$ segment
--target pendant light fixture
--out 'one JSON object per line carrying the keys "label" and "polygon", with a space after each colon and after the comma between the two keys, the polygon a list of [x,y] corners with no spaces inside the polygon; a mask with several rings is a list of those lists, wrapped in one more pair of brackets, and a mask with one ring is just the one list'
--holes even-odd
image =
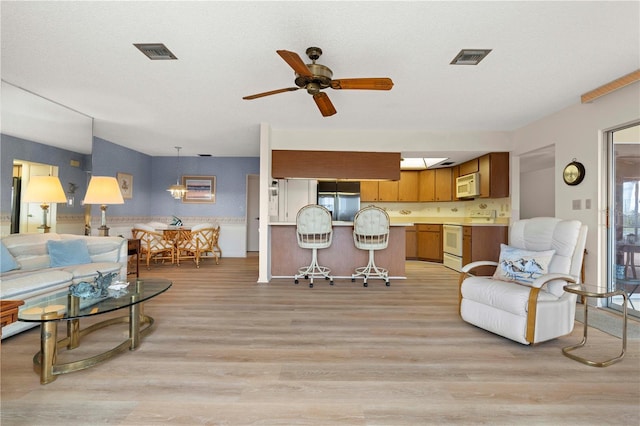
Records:
{"label": "pendant light fixture", "polygon": [[171,185],[167,190],[171,195],[175,199],[182,199],[187,192],[187,188],[183,185],[179,183],[179,177],[180,155],[180,150],[183,147],[175,146],[178,153],[178,158],[177,162],[176,171],[177,177],[175,185]]}

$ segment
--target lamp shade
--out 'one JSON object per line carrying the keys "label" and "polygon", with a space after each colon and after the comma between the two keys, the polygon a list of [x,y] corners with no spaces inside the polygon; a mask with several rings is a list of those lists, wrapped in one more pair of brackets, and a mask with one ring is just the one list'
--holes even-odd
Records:
{"label": "lamp shade", "polygon": [[124,204],[124,200],[116,178],[105,176],[92,176],[88,186],[84,200],[84,204],[99,204],[103,205],[112,204]]}
{"label": "lamp shade", "polygon": [[58,176],[31,176],[22,200],[25,202],[56,203],[66,203],[67,199]]}

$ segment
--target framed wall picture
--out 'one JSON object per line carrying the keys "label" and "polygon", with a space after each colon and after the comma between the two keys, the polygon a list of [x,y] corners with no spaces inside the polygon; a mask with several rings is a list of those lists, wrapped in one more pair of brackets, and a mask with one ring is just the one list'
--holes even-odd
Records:
{"label": "framed wall picture", "polygon": [[187,191],[182,200],[185,203],[215,203],[215,192],[216,176],[182,176],[182,184],[186,187]]}
{"label": "framed wall picture", "polygon": [[132,199],[133,193],[133,177],[131,174],[123,173],[117,173],[116,177],[123,197],[125,199]]}

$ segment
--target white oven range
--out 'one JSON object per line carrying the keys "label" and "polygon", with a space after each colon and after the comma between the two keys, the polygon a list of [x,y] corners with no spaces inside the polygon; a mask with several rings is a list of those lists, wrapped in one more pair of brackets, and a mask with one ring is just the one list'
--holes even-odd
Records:
{"label": "white oven range", "polygon": [[461,225],[445,224],[443,227],[443,265],[459,272],[462,268],[463,240],[463,228]]}

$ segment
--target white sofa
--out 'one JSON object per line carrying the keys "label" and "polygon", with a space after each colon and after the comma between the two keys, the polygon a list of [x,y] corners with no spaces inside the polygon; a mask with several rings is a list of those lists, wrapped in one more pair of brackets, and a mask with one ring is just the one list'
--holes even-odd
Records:
{"label": "white sofa", "polygon": [[[126,239],[119,237],[105,237],[49,233],[45,234],[12,234],[1,238],[3,267],[0,273],[0,300],[22,300],[26,302],[33,298],[67,289],[70,285],[83,281],[92,283],[100,270],[102,274],[119,273],[118,279],[126,280],[127,272],[128,247]],[[37,323],[27,323],[18,321],[2,328],[2,339],[38,325]],[[8,270],[7,264],[13,264],[13,269]],[[61,266],[55,266],[69,262],[74,263]],[[64,253],[68,246],[70,253]],[[72,258],[70,261],[67,254]]]}

